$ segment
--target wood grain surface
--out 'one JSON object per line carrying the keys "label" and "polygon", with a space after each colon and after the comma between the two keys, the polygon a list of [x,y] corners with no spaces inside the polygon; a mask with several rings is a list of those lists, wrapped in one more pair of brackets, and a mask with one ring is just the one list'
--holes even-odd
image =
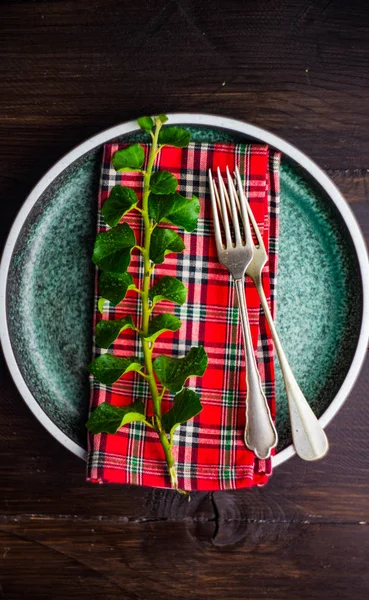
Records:
{"label": "wood grain surface", "polygon": [[[323,167],[347,197],[368,241],[369,227],[369,3],[357,0],[230,0],[226,2],[185,0],[128,1],[108,0],[3,0],[0,5],[0,189],[1,199],[0,244],[4,243],[12,221],[27,195],[46,169],[75,145],[103,129],[143,113],[193,111],[220,114],[246,120],[278,134],[304,151]],[[84,481],[84,464],[57,443],[30,414],[0,358],[0,598],[63,599],[183,599],[354,600],[369,597],[369,410],[369,364],[364,368],[348,401],[327,429],[331,447],[328,457],[315,465],[294,458],[277,469],[268,487],[242,491],[192,494],[191,503],[174,492],[133,487],[88,485]]]}

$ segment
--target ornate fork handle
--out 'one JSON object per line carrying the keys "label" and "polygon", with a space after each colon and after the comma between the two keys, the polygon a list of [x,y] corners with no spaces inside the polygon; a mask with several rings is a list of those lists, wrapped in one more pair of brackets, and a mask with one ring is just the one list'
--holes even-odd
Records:
{"label": "ornate fork handle", "polygon": [[271,449],[277,445],[278,439],[264,392],[262,388],[261,380],[256,361],[252,341],[245,297],[244,279],[236,279],[235,284],[238,300],[239,310],[244,341],[246,365],[247,395],[246,400],[246,416],[245,443],[248,448],[253,451],[258,458],[265,459],[270,456]]}
{"label": "ornate fork handle", "polygon": [[261,280],[260,276],[253,276],[252,278],[257,289],[261,302],[273,339],[277,353],[287,395],[289,408],[293,441],[294,446],[297,453],[301,458],[307,461],[313,461],[321,458],[327,453],[329,446],[326,435],[318,420],[310,407],[295,378],[289,365],[272,318]]}

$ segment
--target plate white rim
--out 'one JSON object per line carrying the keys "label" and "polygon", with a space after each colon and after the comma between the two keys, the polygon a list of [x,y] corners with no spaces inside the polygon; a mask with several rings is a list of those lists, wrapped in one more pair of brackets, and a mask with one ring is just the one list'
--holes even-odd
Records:
{"label": "plate white rim", "polygon": [[[334,399],[319,420],[325,428],[339,410],[351,391],[358,376],[366,355],[366,351],[369,338],[369,261],[366,245],[358,223],[349,206],[336,186],[317,164],[301,151],[280,137],[263,129],[243,121],[220,116],[196,113],[168,113],[171,124],[182,125],[200,125],[236,131],[276,148],[299,163],[324,189],[334,203],[344,219],[356,250],[361,274],[363,289],[363,308],[360,335],[354,357],[346,377]],[[7,364],[18,390],[32,412],[49,433],[68,449],[85,461],[88,453],[61,431],[42,409],[27,386],[16,361],[12,348],[7,324],[6,295],[7,276],[15,245],[25,220],[39,197],[59,174],[81,156],[99,146],[124,134],[131,133],[139,129],[137,122],[133,120],[112,127],[90,138],[73,149],[48,170],[33,189],[19,211],[8,236],[4,249],[0,269],[0,339]],[[291,445],[273,457],[273,467],[280,465],[296,453]]]}

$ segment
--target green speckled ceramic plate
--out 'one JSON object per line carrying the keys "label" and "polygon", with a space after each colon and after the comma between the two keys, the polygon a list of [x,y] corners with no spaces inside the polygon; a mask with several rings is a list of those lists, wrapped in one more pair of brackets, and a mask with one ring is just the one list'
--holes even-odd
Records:
{"label": "green speckled ceramic plate", "polygon": [[[94,275],[90,258],[95,235],[96,205],[103,143],[116,139],[127,141],[142,139],[135,122],[128,122],[106,131],[82,144],[57,163],[44,177],[29,196],[15,222],[6,244],[1,270],[0,323],[3,348],[11,372],[20,391],[33,412],[52,434],[67,447],[81,457],[86,455],[86,434],[84,426],[88,409],[89,385],[85,365],[89,362],[91,350]],[[282,150],[281,176],[280,253],[277,291],[278,303],[277,326],[293,371],[313,409],[325,425],[339,409],[353,385],[362,363],[368,338],[368,304],[367,300],[368,262],[364,241],[350,209],[332,182],[311,160],[283,140],[263,130],[242,122],[208,115],[175,114],[170,116],[170,123],[188,126],[196,141],[258,141]],[[279,464],[293,454],[286,399],[281,376],[277,370],[278,428],[280,443],[274,463]]]}

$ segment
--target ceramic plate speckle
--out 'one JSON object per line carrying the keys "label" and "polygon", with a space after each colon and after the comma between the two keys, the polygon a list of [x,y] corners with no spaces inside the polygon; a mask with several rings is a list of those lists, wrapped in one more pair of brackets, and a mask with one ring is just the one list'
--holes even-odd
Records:
{"label": "ceramic plate speckle", "polygon": [[[90,259],[95,236],[97,195],[103,142],[114,140],[144,140],[134,121],[115,127],[87,141],[57,163],[33,190],[17,219],[8,239],[3,259],[0,315],[3,349],[14,379],[30,408],[55,437],[78,455],[85,456],[86,440],[85,424],[88,407],[89,385],[85,366],[89,361],[91,352],[94,273]],[[313,409],[325,425],[339,408],[352,387],[364,357],[368,331],[366,288],[368,277],[368,263],[364,241],[349,208],[327,176],[304,155],[276,136],[244,123],[212,115],[171,115],[170,123],[188,126],[196,141],[253,141],[266,142],[282,151],[279,262],[277,293],[277,326],[293,371]],[[274,461],[277,465],[293,454],[286,399],[281,375],[277,365],[277,386],[279,449]]]}

